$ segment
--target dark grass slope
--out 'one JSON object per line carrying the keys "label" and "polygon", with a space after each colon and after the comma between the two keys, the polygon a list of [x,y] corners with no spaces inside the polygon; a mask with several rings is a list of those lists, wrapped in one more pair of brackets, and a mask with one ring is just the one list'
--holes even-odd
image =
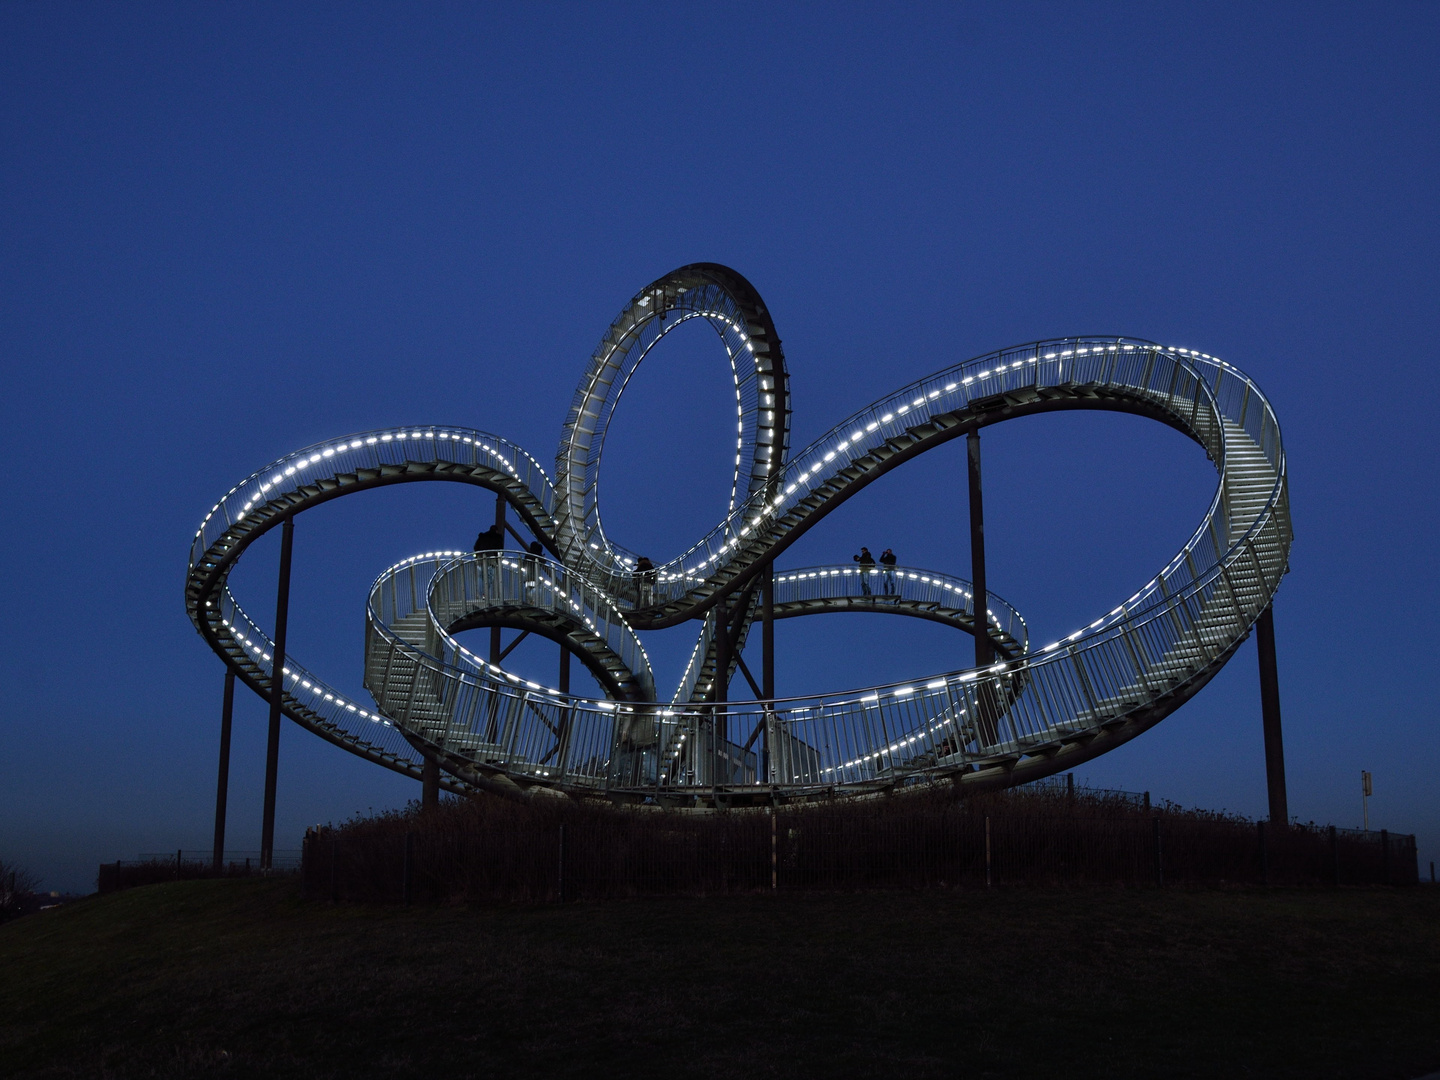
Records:
{"label": "dark grass slope", "polygon": [[1432,889],[1198,891],[1114,888],[945,890],[646,899],[563,906],[385,908],[300,901],[294,879],[165,883],[97,898],[0,927],[0,1075],[25,1077],[850,1076],[1280,1077],[1404,1078],[1440,1068],[1440,893]]}
{"label": "dark grass slope", "polygon": [[523,804],[491,797],[447,800],[424,812],[415,805],[311,832],[305,843],[302,873],[306,895],[318,899],[474,903],[609,899],[668,894],[712,895],[767,890],[840,890],[1029,884],[1352,885],[1415,883],[1415,838],[1305,826],[1277,829],[1235,815],[1149,803],[1148,797],[1050,783],[965,798],[952,785],[934,785],[885,797],[820,801],[808,805],[699,812],[609,805],[588,800],[538,799]]}

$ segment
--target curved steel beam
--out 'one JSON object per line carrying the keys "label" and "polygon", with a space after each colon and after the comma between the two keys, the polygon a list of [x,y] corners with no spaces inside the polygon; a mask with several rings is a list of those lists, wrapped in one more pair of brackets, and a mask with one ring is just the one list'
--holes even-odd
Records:
{"label": "curved steel beam", "polygon": [[[579,622],[602,612],[611,646],[643,657],[632,631],[701,617],[720,599],[748,592],[757,573],[831,510],[894,467],[981,425],[1059,409],[1104,409],[1148,416],[1186,433],[1206,450],[1220,477],[1212,502],[1183,550],[1129,599],[1065,639],[982,669],[947,673],[927,682],[779,702],[661,705],[586,700],[447,658],[447,628],[431,596],[439,561],[411,584],[426,596],[394,614],[404,633],[380,618],[367,629],[367,681],[388,704],[377,713],[346,699],[286,658],[286,714],[348,748],[397,768],[402,734],[440,751],[456,775],[518,790],[535,786],[629,797],[768,790],[771,798],[863,791],[945,777],[973,787],[1016,782],[1067,767],[1152,725],[1202,687],[1242,642],[1286,571],[1291,538],[1285,463],[1273,410],[1251,379],[1209,355],[1126,338],[1062,338],[1003,350],[937,372],[860,411],[787,462],[788,385],[773,326],[753,289],[733,272],[701,264],[677,271],[637,294],[593,357],[562,443],[559,489],[529,454],[496,436],[455,428],[398,429],[349,437],[290,456],[236,486],[206,517],[192,547],[186,606],[204,638],[249,685],[266,692],[275,676],[268,638],[229,595],[228,572],[248,544],[278,521],[342,494],[391,483],[450,478],[500,491],[561,561]],[[631,373],[677,319],[717,320],[739,386],[742,368],[756,389],[747,452],[745,398],[737,398],[742,450],[728,517],[682,555],[647,574],[603,535],[597,485],[606,424]],[[771,744],[772,775],[760,775],[745,746],[725,744],[718,733],[750,725]],[[479,605],[492,612],[523,609],[517,583],[496,581]],[[734,617],[741,638],[754,603],[741,603]],[[444,750],[457,731],[463,756]]]}

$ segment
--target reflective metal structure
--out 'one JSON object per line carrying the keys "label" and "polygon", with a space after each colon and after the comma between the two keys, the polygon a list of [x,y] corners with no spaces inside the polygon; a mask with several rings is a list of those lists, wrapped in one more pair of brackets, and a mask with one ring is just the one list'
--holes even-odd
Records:
{"label": "reflective metal structure", "polygon": [[[565,424],[554,480],[531,454],[500,436],[464,428],[426,425],[371,431],[308,447],[259,470],[234,487],[206,515],[192,543],[186,586],[188,615],[231,672],[267,697],[280,667],[283,714],[354,753],[418,778],[426,760],[440,763],[446,788],[526,795],[548,791],[675,805],[732,805],[863,793],[943,779],[975,790],[1021,783],[1067,769],[1133,738],[1186,702],[1223,666],[1267,610],[1286,568],[1292,538],[1283,450],[1274,410],[1251,379],[1212,355],[1125,337],[1074,337],[1011,347],[945,368],[860,411],[796,454],[789,455],[790,393],[779,339],[762,299],[738,273],[710,263],[673,271],[636,294],[607,332],[588,365]],[[1062,409],[1102,409],[1141,415],[1179,430],[1202,446],[1217,470],[1218,487],[1184,548],[1122,603],[1063,639],[1032,649],[1022,617],[991,592],[982,621],[996,662],[913,682],[793,699],[768,699],[740,657],[755,622],[842,610],[882,611],[933,620],[975,633],[974,597],[967,581],[913,567],[863,575],[856,566],[774,570],[773,561],[828,512],[884,473],[958,436],[1013,418]],[[467,483],[494,491],[544,544],[546,553],[436,551],[405,559],[376,578],[365,613],[365,683],[374,703],[348,699],[290,655],[277,665],[272,637],[230,593],[229,572],[255,538],[323,502],[383,485],[437,480]],[[690,320],[705,320],[717,333],[734,375],[737,442],[730,506],[724,519],[677,558],[648,572],[606,533],[599,504],[605,430],[630,377],[665,334]],[[584,662],[608,695],[602,701],[527,680],[467,650],[455,636],[465,629],[503,624],[549,637]],[[660,692],[638,633],[691,621],[701,621],[700,637],[680,686]],[[753,700],[728,702],[730,681],[739,673],[752,686]]]}

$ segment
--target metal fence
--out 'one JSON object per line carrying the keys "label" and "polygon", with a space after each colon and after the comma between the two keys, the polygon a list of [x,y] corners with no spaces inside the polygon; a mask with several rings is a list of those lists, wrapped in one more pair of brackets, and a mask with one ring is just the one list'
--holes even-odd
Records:
{"label": "metal fence", "polygon": [[[258,876],[264,873],[260,867],[260,852],[256,850],[226,851],[217,866],[212,851],[178,849],[168,853],[142,853],[132,860],[117,860],[100,864],[97,876],[97,891],[105,893],[166,881]],[[293,873],[301,868],[302,851],[297,850],[277,851],[273,855],[273,868],[269,873]]]}
{"label": "metal fence", "polygon": [[1070,789],[1058,784],[1048,790],[956,800],[877,800],[871,805],[844,804],[695,813],[577,806],[523,807],[483,814],[459,806],[428,815],[397,815],[308,834],[301,873],[306,896],[318,900],[380,902],[534,902],[646,895],[897,888],[1107,884],[1276,885],[1314,886],[1408,884],[1418,881],[1414,836],[1303,825],[1280,829],[1236,817],[1149,806],[1148,795]]}

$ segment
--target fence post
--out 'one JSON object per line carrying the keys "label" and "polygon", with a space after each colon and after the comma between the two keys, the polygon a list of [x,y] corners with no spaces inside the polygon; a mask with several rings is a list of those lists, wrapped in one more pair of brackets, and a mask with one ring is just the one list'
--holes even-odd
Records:
{"label": "fence post", "polygon": [[1331,870],[1332,886],[1338,888],[1340,883],[1338,838],[1336,826],[1332,825],[1328,827],[1328,837],[1331,860]]}
{"label": "fence post", "polygon": [[412,902],[413,864],[413,832],[407,831],[404,835],[403,880],[402,888],[403,902],[408,907]]}
{"label": "fence post", "polygon": [[1155,884],[1158,888],[1164,885],[1161,821],[1160,816],[1153,816],[1152,821],[1154,869]]}
{"label": "fence post", "polygon": [[1257,830],[1260,865],[1261,886],[1268,886],[1268,850],[1266,840],[1266,821],[1258,821]]}
{"label": "fence post", "polygon": [[1390,884],[1390,855],[1388,839],[1388,830],[1381,829],[1382,866],[1381,873],[1382,883],[1386,884]]}
{"label": "fence post", "polygon": [[984,820],[985,834],[985,881],[987,889],[992,886],[991,828],[990,816],[986,815]]}
{"label": "fence post", "polygon": [[564,903],[564,875],[565,853],[565,826],[562,822],[559,826],[558,852],[557,875],[557,902]]}
{"label": "fence post", "polygon": [[[772,804],[771,823],[770,865],[771,871],[771,887],[772,893],[777,892],[778,882],[777,841],[778,830],[776,809]],[[1433,877],[1433,862],[1432,864],[1432,879]]]}

